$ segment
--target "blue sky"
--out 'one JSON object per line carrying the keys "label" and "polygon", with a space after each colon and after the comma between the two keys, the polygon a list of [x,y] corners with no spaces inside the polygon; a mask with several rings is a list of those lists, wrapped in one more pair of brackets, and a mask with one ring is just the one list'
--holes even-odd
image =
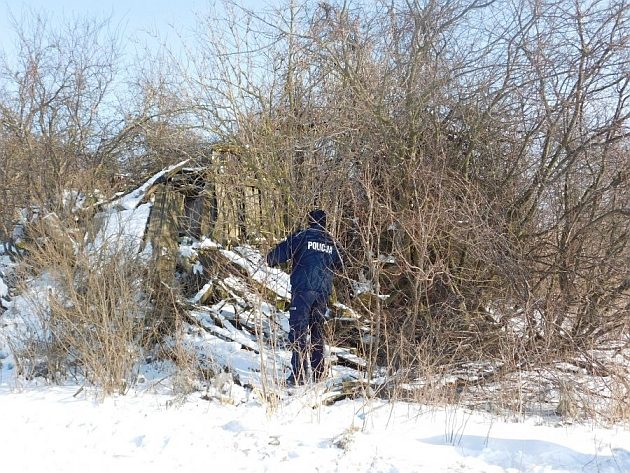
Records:
{"label": "blue sky", "polygon": [[173,27],[179,30],[190,30],[195,24],[195,12],[207,10],[210,0],[0,0],[0,46],[9,54],[12,46],[10,28],[10,14],[19,19],[25,10],[30,9],[34,11],[43,13],[53,24],[60,21],[64,18],[81,17],[85,16],[103,18],[111,17],[111,26],[118,29],[126,39],[143,39],[147,37],[147,33],[158,34],[163,38],[174,38]]}
{"label": "blue sky", "polygon": [[[178,41],[176,31],[186,35],[195,25],[197,14],[208,11],[210,5],[221,4],[213,0],[0,0],[0,47],[10,58],[13,47],[10,14],[19,19],[27,9],[43,14],[53,26],[65,18],[84,17],[107,18],[111,16],[110,27],[115,28],[125,40],[126,53],[133,54],[135,47],[141,47],[146,41],[152,49],[159,44],[157,39],[151,39],[159,36],[161,42],[168,42],[171,47]],[[270,0],[240,0],[240,4],[254,9],[263,8]]]}

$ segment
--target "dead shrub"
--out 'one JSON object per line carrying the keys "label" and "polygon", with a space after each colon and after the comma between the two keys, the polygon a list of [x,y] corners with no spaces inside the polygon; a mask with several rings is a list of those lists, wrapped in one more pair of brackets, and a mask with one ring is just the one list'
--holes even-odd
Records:
{"label": "dead shrub", "polygon": [[134,367],[142,351],[143,334],[147,331],[145,320],[151,308],[145,294],[147,268],[137,253],[118,241],[110,242],[95,250],[72,236],[73,230],[57,219],[47,218],[30,228],[32,238],[24,264],[26,286],[36,276],[44,274],[47,287],[29,291],[32,295],[29,299],[35,329],[26,331],[17,351],[20,365],[26,376],[44,375],[53,380],[69,376],[74,376],[100,387],[107,393],[124,392],[133,382]]}

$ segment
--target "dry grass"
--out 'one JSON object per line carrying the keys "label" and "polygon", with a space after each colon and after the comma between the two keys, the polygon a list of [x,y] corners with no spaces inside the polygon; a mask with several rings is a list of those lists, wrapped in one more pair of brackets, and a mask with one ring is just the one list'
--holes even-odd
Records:
{"label": "dry grass", "polygon": [[146,267],[140,259],[123,245],[113,244],[103,247],[97,252],[91,251],[88,245],[82,245],[80,238],[72,238],[73,231],[58,220],[46,219],[30,228],[31,242],[23,266],[26,285],[33,275],[46,274],[49,287],[45,296],[30,297],[30,308],[40,330],[28,331],[19,344],[22,348],[18,353],[19,362],[26,376],[44,374],[51,379],[72,375],[99,386],[107,393],[125,391],[133,382],[134,369],[142,351],[143,336],[146,331],[145,320],[151,308],[146,296]]}

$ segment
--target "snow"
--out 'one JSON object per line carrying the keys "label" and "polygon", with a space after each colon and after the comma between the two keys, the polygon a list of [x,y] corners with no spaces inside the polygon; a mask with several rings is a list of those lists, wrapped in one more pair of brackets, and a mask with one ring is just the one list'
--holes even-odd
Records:
{"label": "snow", "polygon": [[10,297],[10,291],[7,282],[14,271],[16,265],[9,256],[4,254],[6,249],[8,249],[8,245],[0,241],[0,314],[3,309],[7,309],[11,306]]}
{"label": "snow", "polygon": [[450,407],[429,408],[412,404],[357,400],[340,402],[332,406],[313,406],[302,396],[291,398],[272,410],[253,394],[237,407],[197,393],[186,395],[155,392],[157,384],[147,381],[145,390],[99,400],[94,392],[73,386],[51,387],[29,387],[20,392],[0,387],[0,467],[5,471],[35,472],[138,471],[167,472],[215,471],[296,472],[481,472],[630,472],[630,432],[621,428],[606,429],[584,425],[544,424],[538,419],[513,422]]}
{"label": "snow", "polygon": [[63,193],[63,197],[62,199],[64,208],[69,209],[73,212],[77,212],[84,207],[86,200],[85,194],[79,191],[75,190],[64,190]]}
{"label": "snow", "polygon": [[8,296],[8,288],[6,284],[4,282],[0,273],[0,298],[4,298]]}
{"label": "snow", "polygon": [[108,205],[108,209],[114,209],[131,210],[136,208],[140,204],[151,187],[159,180],[170,174],[175,169],[183,167],[182,166],[190,160],[186,160],[171,166],[157,173],[149,179],[142,185],[133,191],[112,202]]}
{"label": "snow", "polygon": [[203,273],[203,267],[200,262],[196,261],[192,268],[192,273],[196,275],[202,275]]}
{"label": "snow", "polygon": [[250,247],[244,246],[234,248],[234,251],[226,250],[221,250],[222,254],[231,261],[246,270],[249,276],[255,281],[265,286],[272,291],[279,297],[287,300],[291,300],[291,288],[289,275],[280,269],[274,268],[267,266],[263,256],[256,250]]}
{"label": "snow", "polygon": [[[39,341],[44,340],[46,331],[43,326],[43,319],[42,314],[49,309],[48,304],[48,293],[56,290],[54,281],[50,274],[44,273],[31,281],[27,289],[13,298],[7,311],[0,316],[0,351],[6,354],[12,364],[12,357],[8,357],[10,351],[8,347],[12,345],[14,349],[21,350],[26,340],[32,337]],[[5,376],[0,376],[0,388],[2,380]]]}
{"label": "snow", "polygon": [[199,303],[204,296],[212,287],[213,286],[212,281],[209,281],[202,287],[192,299],[192,303],[195,304]]}
{"label": "snow", "polygon": [[94,253],[107,249],[113,253],[120,250],[128,250],[131,254],[138,253],[143,239],[151,209],[151,203],[145,203],[136,208],[117,212],[108,211],[97,214],[95,219],[101,222],[101,227],[96,236],[92,245],[92,249]]}

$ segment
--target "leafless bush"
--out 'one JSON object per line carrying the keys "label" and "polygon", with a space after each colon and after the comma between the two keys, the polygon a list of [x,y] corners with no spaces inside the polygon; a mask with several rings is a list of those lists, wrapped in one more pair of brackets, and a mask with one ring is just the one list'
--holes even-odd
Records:
{"label": "leafless bush", "polygon": [[80,230],[75,234],[59,220],[50,216],[31,229],[32,238],[24,264],[29,276],[26,283],[36,275],[45,275],[48,287],[46,296],[31,299],[32,314],[38,321],[37,325],[41,330],[27,334],[27,339],[19,341],[23,348],[18,354],[25,376],[46,375],[51,378],[74,376],[99,386],[107,393],[126,390],[133,382],[134,369],[142,352],[142,341],[146,330],[145,319],[150,307],[144,296],[146,288],[146,267],[136,254],[129,252],[125,245],[115,241],[95,252],[83,245]]}
{"label": "leafless bush", "polygon": [[[117,170],[108,148],[102,146],[115,132],[116,113],[108,104],[116,74],[119,40],[110,30],[107,20],[79,18],[68,19],[58,26],[51,26],[45,14],[25,10],[20,17],[11,17],[16,49],[13,55],[7,55],[0,64],[0,115],[3,125],[0,134],[3,149],[1,156],[3,203],[1,216],[4,224],[10,225],[16,211],[33,205],[61,213],[65,190],[83,183],[74,179],[86,173],[108,179]],[[91,190],[82,186],[78,188],[85,192]]]}
{"label": "leafless bush", "polygon": [[[53,163],[44,179],[49,197],[66,186],[62,170],[105,165],[109,158],[126,169],[144,173],[185,155],[212,169],[224,202],[229,202],[238,238],[266,248],[299,224],[313,206],[328,210],[331,231],[342,244],[346,265],[337,296],[360,310],[374,337],[357,345],[372,363],[413,379],[424,371],[439,374],[472,361],[494,360],[504,368],[495,375],[549,365],[552,360],[573,358],[626,335],[630,324],[628,184],[629,50],[630,26],[626,2],[545,0],[539,1],[440,1],[290,2],[280,8],[255,13],[226,0],[222,18],[210,14],[199,28],[186,62],[179,64],[159,55],[158,67],[138,79],[133,111],[107,130],[106,139],[95,148],[65,138],[61,130],[68,123],[78,136],[96,121],[58,121],[72,116],[65,102],[43,101],[66,83],[50,85],[34,68],[22,67],[23,75],[8,74],[28,93],[44,88],[46,95],[25,94],[26,116],[17,115],[8,89],[4,90],[2,114],[7,125],[0,130],[8,165],[0,171],[22,183],[30,182],[20,170],[20,156],[82,157]],[[78,103],[80,110],[98,109],[104,92],[97,81],[87,91],[92,101]],[[230,151],[223,161],[207,151],[208,137]],[[23,36],[22,66],[32,63],[29,45],[42,46],[31,37]],[[111,78],[111,49],[103,47],[100,73]],[[14,206],[26,205],[7,187],[1,196]],[[52,128],[41,129],[39,118],[55,118]],[[93,37],[100,30],[87,24]]]}
{"label": "leafless bush", "polygon": [[216,134],[240,145],[241,160],[232,169],[235,176],[247,174],[261,191],[260,198],[275,212],[268,217],[267,239],[280,237],[314,205],[330,211],[332,230],[345,249],[347,284],[341,284],[340,298],[352,297],[352,281],[361,281],[368,290],[351,301],[366,316],[376,341],[362,347],[373,363],[416,376],[421,357],[433,366],[456,367],[465,362],[494,358],[508,372],[561,359],[623,335],[628,326],[628,173],[626,160],[628,137],[628,20],[626,3],[592,2],[441,2],[378,2],[368,7],[352,2],[290,4],[276,11],[250,12],[228,1],[226,28],[206,29],[198,39],[202,51],[190,60],[198,67],[187,78],[199,104],[213,104],[197,111]]}

